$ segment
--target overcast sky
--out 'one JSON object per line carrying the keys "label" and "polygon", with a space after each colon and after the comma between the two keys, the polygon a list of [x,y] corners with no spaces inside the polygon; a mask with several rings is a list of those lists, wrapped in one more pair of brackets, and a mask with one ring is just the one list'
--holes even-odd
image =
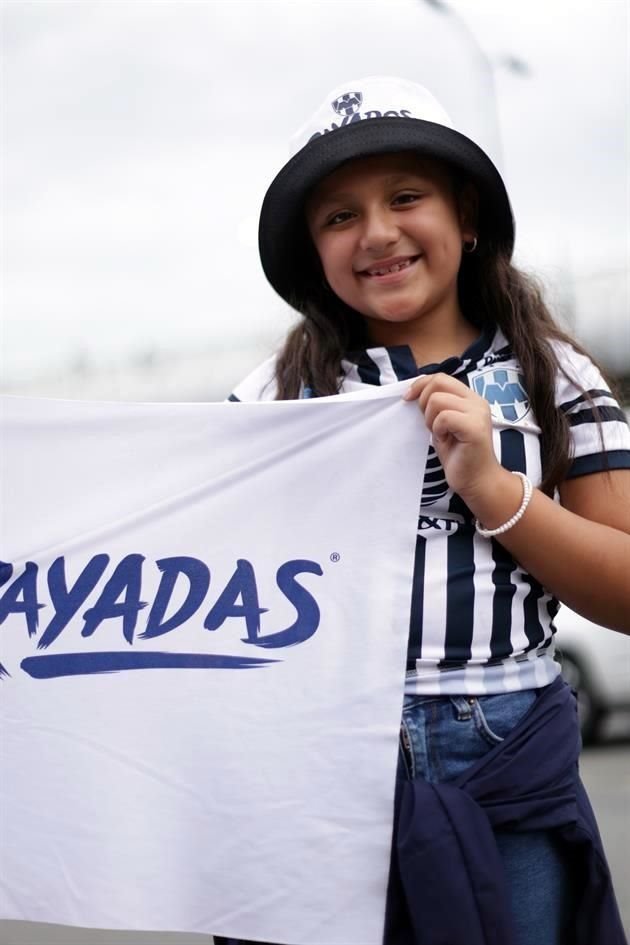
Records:
{"label": "overcast sky", "polygon": [[[256,249],[256,217],[266,185],[288,156],[288,139],[334,85],[369,74],[400,74],[431,87],[462,129],[488,150],[504,174],[517,219],[517,260],[540,270],[554,286],[573,276],[580,333],[591,343],[608,343],[620,363],[630,361],[627,274],[628,232],[628,17],[626,0],[532,0],[508,3],[491,0],[449,0],[442,11],[423,0],[83,0],[5,0],[2,5],[3,271],[3,365],[8,378],[42,370],[82,351],[96,362],[145,348],[181,350],[204,344],[237,346],[252,338],[280,339],[290,315],[262,277]],[[506,57],[516,57],[528,67],[523,74],[507,67]]]}

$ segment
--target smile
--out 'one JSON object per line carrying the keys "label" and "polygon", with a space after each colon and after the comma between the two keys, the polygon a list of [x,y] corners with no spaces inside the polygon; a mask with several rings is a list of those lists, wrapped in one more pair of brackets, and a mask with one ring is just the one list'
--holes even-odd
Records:
{"label": "smile", "polygon": [[388,265],[373,266],[362,271],[360,275],[370,278],[377,278],[395,274],[408,268],[420,258],[420,253],[419,255],[400,258],[391,261]]}

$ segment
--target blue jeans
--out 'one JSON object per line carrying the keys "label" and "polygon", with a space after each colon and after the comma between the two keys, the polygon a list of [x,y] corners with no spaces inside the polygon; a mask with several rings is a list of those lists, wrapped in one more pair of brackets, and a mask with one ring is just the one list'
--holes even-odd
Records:
{"label": "blue jeans", "polygon": [[[448,697],[404,696],[397,778],[403,780],[420,777],[434,783],[454,779],[506,737],[537,698],[536,690],[479,697],[459,696]],[[573,909],[573,891],[569,864],[565,862],[552,834],[540,831],[519,833],[496,831],[495,836],[505,869],[515,924],[517,945],[568,945],[565,930]],[[215,937],[215,945],[257,945],[237,940]]]}

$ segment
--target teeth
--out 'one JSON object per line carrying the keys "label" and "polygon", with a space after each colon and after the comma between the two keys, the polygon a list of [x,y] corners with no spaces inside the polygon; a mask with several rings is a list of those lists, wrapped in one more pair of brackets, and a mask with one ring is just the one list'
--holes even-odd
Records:
{"label": "teeth", "polygon": [[369,270],[368,271],[370,275],[376,275],[378,276],[387,274],[392,272],[396,272],[408,267],[412,262],[411,258],[406,260],[385,269]]}

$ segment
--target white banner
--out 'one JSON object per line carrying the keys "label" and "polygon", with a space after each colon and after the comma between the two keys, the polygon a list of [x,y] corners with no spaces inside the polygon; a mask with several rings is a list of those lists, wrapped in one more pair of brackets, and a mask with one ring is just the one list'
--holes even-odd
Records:
{"label": "white banner", "polygon": [[402,383],[373,392],[301,402],[241,404],[121,404],[3,398],[1,403],[0,692],[0,917],[101,928],[211,933],[295,945],[381,945],[419,496],[429,437],[416,406],[401,402]]}

